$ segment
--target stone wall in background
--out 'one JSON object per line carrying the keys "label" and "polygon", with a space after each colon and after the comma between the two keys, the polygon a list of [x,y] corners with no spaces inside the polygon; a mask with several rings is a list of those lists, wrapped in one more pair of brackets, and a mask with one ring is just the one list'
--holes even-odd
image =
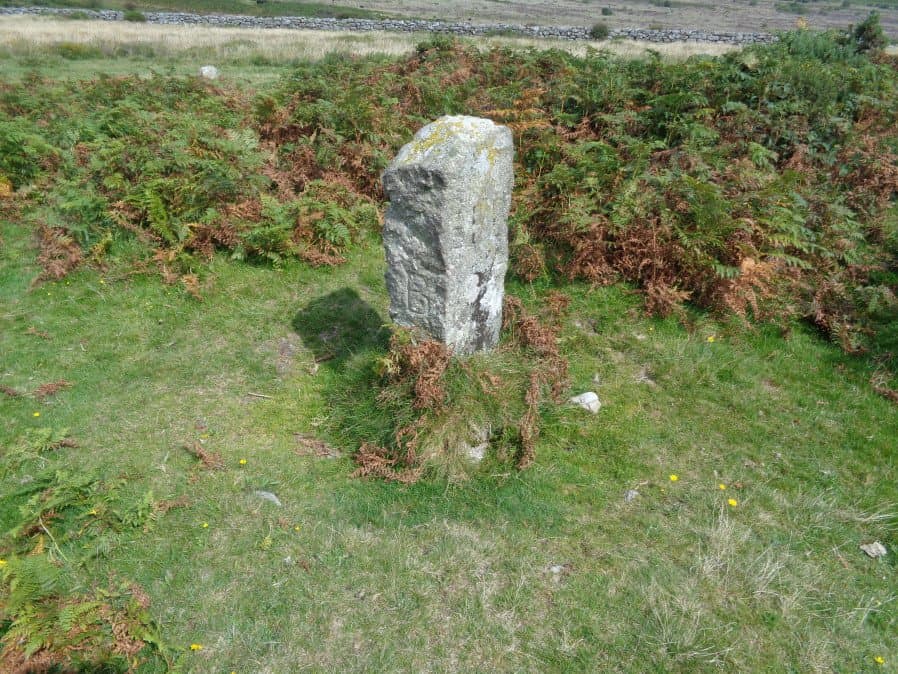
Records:
{"label": "stone wall in background", "polygon": [[[569,27],[524,25],[520,24],[483,24],[404,19],[340,19],[293,17],[255,17],[239,15],[205,15],[177,12],[142,12],[148,23],[172,25],[189,25],[202,24],[215,26],[300,29],[340,31],[381,31],[438,33],[465,36],[481,36],[503,34],[539,38],[578,40],[590,40],[589,28],[580,26]],[[633,28],[610,30],[610,39],[629,39],[660,43],[686,41],[737,44],[766,43],[776,41],[775,36],[767,33],[719,33],[685,29],[653,30]],[[0,15],[49,14],[86,16],[88,18],[109,21],[123,20],[123,12],[112,10],[90,10],[31,7],[0,8]]]}

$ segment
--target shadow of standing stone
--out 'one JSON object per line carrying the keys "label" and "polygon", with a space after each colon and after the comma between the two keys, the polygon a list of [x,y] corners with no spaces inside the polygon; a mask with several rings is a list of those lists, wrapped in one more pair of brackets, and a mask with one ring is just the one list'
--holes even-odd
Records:
{"label": "shadow of standing stone", "polygon": [[347,358],[357,353],[368,350],[387,351],[390,334],[381,315],[353,289],[347,287],[314,299],[293,318],[292,325],[306,347],[313,352],[316,361],[335,369],[341,367]]}

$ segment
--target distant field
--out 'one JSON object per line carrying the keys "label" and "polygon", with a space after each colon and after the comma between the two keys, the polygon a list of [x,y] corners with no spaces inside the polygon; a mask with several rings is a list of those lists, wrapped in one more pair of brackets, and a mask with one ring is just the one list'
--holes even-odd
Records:
{"label": "distant field", "polygon": [[[148,68],[169,66],[178,71],[195,71],[200,61],[238,66],[239,77],[253,79],[274,77],[269,66],[305,60],[316,60],[333,53],[362,56],[370,54],[400,55],[411,52],[426,35],[405,33],[301,31],[281,29],[249,29],[206,26],[166,26],[140,23],[53,19],[44,17],[12,16],[0,23],[0,58],[6,77],[17,77],[34,70],[49,69],[56,76],[93,77],[96,73],[121,74],[132,72],[146,72]],[[533,46],[563,49],[582,56],[589,47],[609,50],[623,56],[639,56],[651,48],[669,59],[682,59],[698,53],[718,55],[736,48],[731,45],[700,43],[653,44],[635,41],[605,42],[572,42],[489,36],[478,41],[482,46],[504,45],[522,48]],[[232,67],[226,74],[234,76]]]}
{"label": "distant field", "polygon": [[879,11],[886,34],[898,39],[898,0],[855,1],[735,0],[725,3],[716,3],[709,0],[644,0],[640,1],[602,0],[400,0],[336,0],[321,2],[304,2],[293,0],[269,0],[259,3],[254,0],[40,0],[32,3],[25,0],[0,0],[0,6],[39,5],[69,7],[151,10],[241,14],[260,16],[365,17],[369,18],[388,17],[439,19],[485,23],[502,22],[549,25],[592,25],[600,21],[612,29],[628,27],[667,29],[672,28],[698,28],[717,31],[747,32],[788,30],[796,27],[797,21],[806,22],[810,28],[840,28],[859,23],[872,11]]}
{"label": "distant field", "polygon": [[38,0],[31,2],[27,0],[0,0],[0,6],[32,6],[67,7],[85,9],[129,9],[161,11],[181,11],[208,14],[240,14],[258,16],[298,16],[352,18],[378,18],[384,14],[354,5],[350,7],[333,2],[305,2],[294,0],[279,0],[272,2],[255,2],[255,0],[153,0],[149,1],[111,0]]}
{"label": "distant field", "polygon": [[898,2],[891,0],[873,3],[851,2],[846,3],[814,1],[808,2],[785,2],[778,0],[733,0],[724,4],[707,0],[647,0],[640,2],[613,0],[559,0],[551,2],[537,0],[358,0],[357,6],[366,10],[389,12],[395,15],[492,22],[513,22],[558,25],[590,25],[600,21],[612,28],[634,27],[673,28],[699,28],[708,30],[744,32],[789,30],[796,27],[796,19],[803,18],[811,28],[845,27],[859,22],[873,10],[879,11],[885,32],[898,38]]}

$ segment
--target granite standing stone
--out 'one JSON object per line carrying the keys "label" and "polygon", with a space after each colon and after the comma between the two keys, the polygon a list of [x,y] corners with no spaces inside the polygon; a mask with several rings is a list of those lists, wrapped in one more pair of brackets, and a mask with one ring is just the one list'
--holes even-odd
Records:
{"label": "granite standing stone", "polygon": [[386,281],[391,300],[390,316],[397,324],[421,329],[431,337],[444,343],[459,355],[492,349],[498,342],[504,290],[504,277],[508,263],[508,236],[507,221],[513,184],[513,144],[511,130],[485,119],[465,116],[446,116],[424,127],[403,147],[383,175],[383,185],[390,202],[386,212],[383,236],[387,261]]}

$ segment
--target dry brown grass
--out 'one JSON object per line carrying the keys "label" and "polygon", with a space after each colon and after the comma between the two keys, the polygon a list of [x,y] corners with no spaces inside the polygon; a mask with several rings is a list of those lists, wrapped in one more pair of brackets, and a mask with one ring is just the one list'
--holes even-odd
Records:
{"label": "dry brown grass", "polygon": [[[229,59],[262,58],[275,62],[319,59],[331,53],[358,55],[377,54],[399,55],[412,52],[425,35],[387,32],[336,32],[305,30],[235,28],[194,25],[176,26],[120,22],[59,20],[47,17],[21,16],[7,16],[0,23],[0,45],[17,54],[32,55],[54,45],[76,44],[99,49],[105,54],[114,54],[118,49],[139,47],[149,49],[158,56],[175,56],[200,50],[204,59]],[[695,54],[719,55],[736,48],[732,45],[704,43],[678,43],[660,44],[635,41],[577,42],[496,36],[477,39],[478,44],[488,47],[496,46],[558,48],[579,55],[585,54],[588,48],[604,49],[624,57],[640,57],[651,49],[672,60],[684,59]]]}

